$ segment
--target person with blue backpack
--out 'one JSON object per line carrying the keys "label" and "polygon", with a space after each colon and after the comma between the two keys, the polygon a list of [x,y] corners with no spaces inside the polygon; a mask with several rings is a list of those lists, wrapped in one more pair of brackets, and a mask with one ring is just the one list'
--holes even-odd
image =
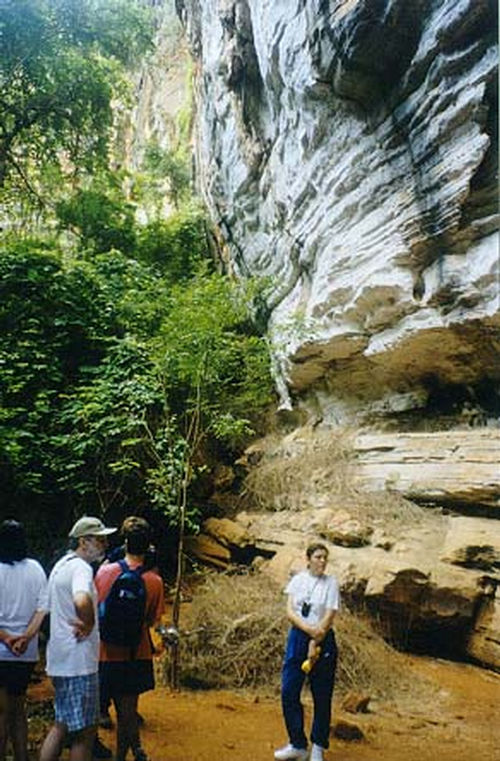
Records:
{"label": "person with blue backpack", "polygon": [[154,571],[145,567],[145,557],[150,545],[151,533],[149,525],[142,517],[130,516],[122,523],[121,533],[124,541],[125,555],[123,559],[101,565],[95,578],[98,595],[99,628],[101,640],[100,649],[100,681],[114,702],[117,716],[117,738],[116,761],[124,761],[129,748],[133,751],[135,761],[147,761],[147,756],[141,745],[137,712],[138,697],[142,693],[154,688],[153,651],[149,629],[159,622],[164,612],[164,593],[162,578]]}

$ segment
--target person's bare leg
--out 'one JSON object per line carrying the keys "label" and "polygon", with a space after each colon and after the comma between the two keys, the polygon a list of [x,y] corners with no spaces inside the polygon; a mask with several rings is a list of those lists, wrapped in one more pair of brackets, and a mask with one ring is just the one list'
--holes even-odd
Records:
{"label": "person's bare leg", "polygon": [[138,695],[132,694],[124,694],[114,698],[117,717],[117,746],[116,761],[124,761],[129,747],[135,750],[140,744],[138,723],[137,716],[137,709]]}
{"label": "person's bare leg", "polygon": [[9,700],[6,689],[0,687],[0,761],[5,761],[7,740],[8,738],[8,725],[7,721],[8,709],[8,702]]}
{"label": "person's bare leg", "polygon": [[9,697],[8,710],[8,725],[9,733],[14,753],[14,757],[15,761],[28,761],[28,751],[27,747],[28,741],[28,732],[25,708],[25,694],[20,695],[14,695]]}
{"label": "person's bare leg", "polygon": [[51,728],[44,741],[40,753],[39,761],[58,761],[66,734],[66,725],[56,722]]}
{"label": "person's bare leg", "polygon": [[83,729],[75,735],[72,742],[70,752],[70,761],[91,761],[92,757],[92,748],[96,733],[96,727],[94,726]]}

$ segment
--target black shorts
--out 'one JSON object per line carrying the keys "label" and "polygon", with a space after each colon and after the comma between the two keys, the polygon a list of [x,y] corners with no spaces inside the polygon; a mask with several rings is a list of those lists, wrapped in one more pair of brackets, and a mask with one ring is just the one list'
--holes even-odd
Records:
{"label": "black shorts", "polygon": [[26,692],[35,664],[34,662],[0,661],[0,689],[6,689],[7,694],[15,696],[23,695]]}
{"label": "black shorts", "polygon": [[126,694],[139,694],[154,689],[154,673],[152,660],[147,660],[122,661],[112,661],[100,662],[99,667],[99,676],[101,688],[105,690],[110,697]]}

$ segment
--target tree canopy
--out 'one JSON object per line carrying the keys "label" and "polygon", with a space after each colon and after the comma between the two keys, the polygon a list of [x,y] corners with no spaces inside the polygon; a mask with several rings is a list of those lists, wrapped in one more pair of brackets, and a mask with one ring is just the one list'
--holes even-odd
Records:
{"label": "tree canopy", "polygon": [[0,188],[9,185],[39,195],[42,176],[51,170],[72,175],[107,166],[113,116],[112,102],[114,98],[124,98],[126,93],[124,67],[137,61],[151,45],[151,19],[144,4],[133,0],[0,0]]}

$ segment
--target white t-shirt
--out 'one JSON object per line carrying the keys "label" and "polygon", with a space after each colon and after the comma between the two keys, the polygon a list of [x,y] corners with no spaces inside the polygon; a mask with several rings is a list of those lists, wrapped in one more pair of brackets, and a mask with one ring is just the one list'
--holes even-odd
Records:
{"label": "white t-shirt", "polygon": [[[23,634],[35,611],[48,611],[47,580],[44,570],[36,560],[27,558],[10,564],[4,562],[0,563],[0,628],[12,634]],[[26,650],[22,655],[18,656],[13,653],[6,644],[0,641],[0,661],[33,662],[38,660],[38,635],[30,641]]]}
{"label": "white t-shirt", "polygon": [[[47,673],[51,676],[81,676],[96,673],[98,669],[99,637],[97,623],[96,602],[97,598],[91,566],[74,552],[69,552],[56,563],[49,577],[50,636],[47,648]],[[87,593],[93,601],[96,622],[90,635],[82,640],[76,640],[71,622],[77,618],[73,597],[78,593]]]}
{"label": "white t-shirt", "polygon": [[[314,576],[307,570],[298,573],[292,577],[285,589],[285,593],[291,596],[294,612],[309,624],[315,625],[323,618],[327,610],[338,610],[340,606],[339,586],[336,577],[329,575]],[[302,606],[304,602],[310,604],[310,612],[305,618],[302,614]]]}

